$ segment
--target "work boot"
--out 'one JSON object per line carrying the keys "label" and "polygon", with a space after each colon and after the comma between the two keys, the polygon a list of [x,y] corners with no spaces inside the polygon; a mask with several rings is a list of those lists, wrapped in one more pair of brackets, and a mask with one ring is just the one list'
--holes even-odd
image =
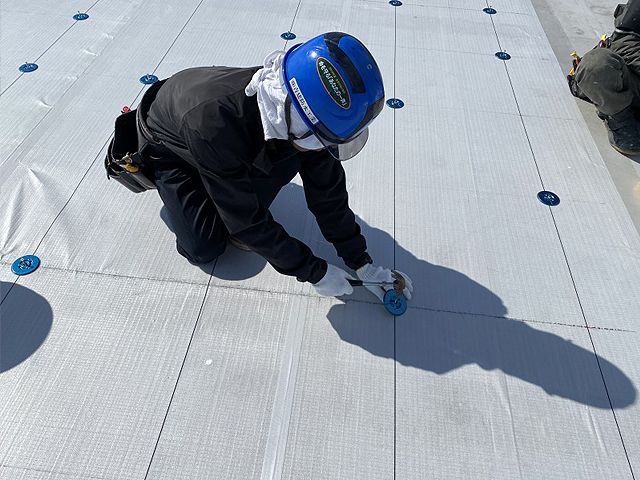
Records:
{"label": "work boot", "polygon": [[598,111],[598,116],[602,119],[607,127],[609,141],[613,148],[626,155],[635,155],[640,154],[640,123],[636,119],[630,106],[615,115],[605,115]]}

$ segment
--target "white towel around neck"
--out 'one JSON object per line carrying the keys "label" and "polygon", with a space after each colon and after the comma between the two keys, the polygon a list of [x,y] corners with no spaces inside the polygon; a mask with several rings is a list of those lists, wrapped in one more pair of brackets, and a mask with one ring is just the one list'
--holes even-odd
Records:
{"label": "white towel around neck", "polygon": [[[285,51],[274,51],[265,58],[263,67],[254,74],[250,82],[245,89],[245,94],[250,97],[257,94],[257,98],[264,134],[265,140],[274,139],[280,139],[285,140],[289,138],[286,120],[285,103],[288,94],[283,82],[281,71],[282,61]],[[291,107],[290,132],[294,137],[301,137],[309,130],[297,111]],[[302,140],[295,139],[294,143],[303,148],[313,150],[325,148],[316,136],[312,135]]]}

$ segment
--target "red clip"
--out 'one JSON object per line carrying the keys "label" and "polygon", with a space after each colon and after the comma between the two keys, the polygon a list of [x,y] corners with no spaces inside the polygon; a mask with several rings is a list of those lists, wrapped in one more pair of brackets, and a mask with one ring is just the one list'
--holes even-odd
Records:
{"label": "red clip", "polygon": [[121,113],[124,114],[124,113],[128,113],[132,110],[127,106],[124,106],[122,109]]}

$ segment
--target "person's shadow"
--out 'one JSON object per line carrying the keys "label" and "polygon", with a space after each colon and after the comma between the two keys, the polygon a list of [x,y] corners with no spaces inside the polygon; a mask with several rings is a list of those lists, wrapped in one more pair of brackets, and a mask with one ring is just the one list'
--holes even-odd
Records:
{"label": "person's shadow", "polygon": [[51,306],[44,298],[35,292],[18,284],[14,284],[0,281],[0,373],[6,372],[20,364],[36,352],[46,339],[51,329],[53,318]]}
{"label": "person's shadow", "polygon": [[[506,318],[507,309],[498,296],[460,272],[419,259],[401,246],[387,233],[367,225],[358,219],[370,250],[394,248],[397,265],[412,279],[414,286],[413,298],[409,303],[409,313],[396,318],[396,361],[404,365],[442,375],[469,364],[476,364],[484,370],[500,369],[506,374],[538,386],[548,394],[558,396],[598,408],[625,408],[635,403],[636,390],[629,378],[617,367],[601,356],[596,357],[589,343],[589,338],[584,326],[541,325],[538,329],[523,321]],[[342,340],[360,347],[377,356],[393,358],[393,340],[389,341],[386,330],[378,329],[380,336],[372,335],[370,326],[371,318],[367,315],[354,315],[348,304],[334,305],[329,312],[328,319]],[[547,330],[565,333],[579,339],[585,348]],[[604,387],[602,375],[606,381],[609,397]],[[562,323],[561,319],[552,319],[550,323]]]}
{"label": "person's shadow", "polygon": [[[368,225],[362,219],[357,218],[375,264],[381,264],[395,254],[396,265],[413,280],[414,290],[408,313],[396,318],[396,362],[442,375],[469,364],[475,364],[486,370],[500,369],[506,374],[537,386],[547,393],[599,408],[625,408],[635,403],[636,390],[629,378],[617,367],[601,356],[596,357],[590,346],[589,338],[584,326],[539,325],[538,329],[523,321],[506,318],[508,311],[500,298],[488,289],[461,273],[416,257],[400,245],[387,233]],[[342,299],[347,303],[334,305],[326,317],[342,340],[360,347],[377,356],[394,358],[393,338],[388,338],[388,328],[372,328],[372,321],[393,322],[380,304],[381,315],[355,314],[354,306],[359,302],[377,303],[377,299],[363,288]],[[298,210],[306,210],[303,189],[294,183],[282,190],[272,211],[290,233],[302,239],[304,221],[300,220]],[[315,223],[312,248],[317,255],[338,266],[345,268],[332,245],[324,241]],[[563,333],[579,340],[584,347],[562,337]],[[561,324],[563,319],[551,319],[550,323]],[[603,375],[606,382],[611,405],[602,380]]]}
{"label": "person's shadow", "polygon": [[[623,408],[635,403],[636,390],[629,378],[617,367],[590,349],[588,337],[583,326],[561,326],[562,319],[552,319],[551,325],[537,329],[522,321],[505,318],[508,312],[500,297],[460,272],[419,259],[401,246],[387,233],[368,225],[362,219],[357,218],[375,264],[384,264],[383,260],[395,257],[398,268],[408,274],[414,284],[414,297],[409,303],[409,312],[396,320],[395,350],[388,328],[374,328],[375,322],[393,322],[375,297],[362,288],[342,299],[347,303],[334,305],[326,316],[341,339],[382,357],[394,358],[401,364],[442,375],[469,364],[476,364],[486,370],[500,369],[506,374],[538,386],[547,393],[599,408]],[[274,217],[294,237],[303,239],[309,220],[313,226],[311,247],[316,255],[339,267],[346,268],[332,245],[325,241],[307,209],[302,187],[293,182],[283,188],[270,209]],[[218,260],[219,264],[213,271],[213,276],[233,280],[250,278],[260,272],[266,265],[265,259],[252,252],[243,252],[230,246]],[[381,315],[354,314],[354,307],[361,302],[372,304],[369,308],[380,308]],[[570,332],[580,338],[587,348],[575,344],[558,335],[544,330]],[[602,375],[606,381],[609,397],[602,381]],[[200,266],[209,273],[211,265]]]}

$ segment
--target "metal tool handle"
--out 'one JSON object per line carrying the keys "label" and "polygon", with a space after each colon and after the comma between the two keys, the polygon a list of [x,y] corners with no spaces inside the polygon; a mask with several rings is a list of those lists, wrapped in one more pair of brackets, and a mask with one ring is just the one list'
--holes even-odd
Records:
{"label": "metal tool handle", "polygon": [[396,271],[392,271],[392,276],[394,279],[393,283],[387,282],[364,282],[361,280],[347,279],[351,286],[392,286],[394,289],[397,295],[402,295],[406,284],[404,277]]}
{"label": "metal tool handle", "polygon": [[394,282],[365,282],[361,280],[358,280],[348,279],[348,282],[353,286],[392,286],[396,283]]}

